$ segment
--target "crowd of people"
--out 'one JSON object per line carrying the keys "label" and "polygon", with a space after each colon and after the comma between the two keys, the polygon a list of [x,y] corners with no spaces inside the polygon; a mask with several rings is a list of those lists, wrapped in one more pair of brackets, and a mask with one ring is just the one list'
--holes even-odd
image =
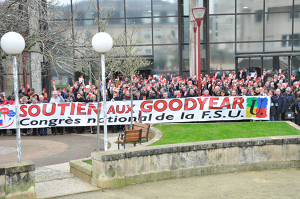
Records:
{"label": "crowd of people", "polygon": [[[148,100],[159,99],[178,98],[195,97],[199,96],[203,97],[220,96],[271,96],[270,121],[278,121],[286,119],[292,120],[294,117],[286,117],[287,113],[296,114],[294,118],[295,123],[300,125],[300,91],[299,82],[296,81],[294,76],[288,77],[286,71],[279,71],[271,75],[270,71],[264,71],[260,77],[257,76],[257,72],[247,75],[242,71],[237,75],[232,73],[227,75],[219,73],[215,73],[213,77],[207,75],[201,76],[199,84],[196,76],[183,77],[168,75],[155,75],[153,76],[133,75],[131,84],[128,78],[121,79],[117,77],[106,81],[106,101],[112,101],[131,100],[131,96],[134,100]],[[57,87],[53,83],[53,91],[49,97],[43,88],[43,93],[37,94],[33,88],[29,89],[25,92],[26,88],[22,87],[19,92],[20,104],[54,103],[61,102],[83,102],[90,103],[97,102],[97,97],[98,89],[102,90],[100,81],[93,85],[91,83],[85,84],[82,76],[75,84],[62,89]],[[82,133],[85,127],[78,127],[76,130],[72,127],[51,127],[52,135],[63,134],[64,129],[68,133]],[[14,104],[14,94],[7,96],[3,91],[0,95],[0,105]],[[47,128],[41,128],[39,129],[32,129],[32,135],[47,135]],[[22,135],[28,135],[28,129],[22,129]],[[112,132],[117,132],[119,127],[111,127]],[[91,134],[95,133],[95,127],[90,127]],[[103,101],[103,92],[101,92],[100,101]],[[0,133],[7,134],[4,128]],[[13,135],[16,132],[12,130]],[[197,88],[200,84],[200,89]],[[131,89],[133,94],[131,95]]]}

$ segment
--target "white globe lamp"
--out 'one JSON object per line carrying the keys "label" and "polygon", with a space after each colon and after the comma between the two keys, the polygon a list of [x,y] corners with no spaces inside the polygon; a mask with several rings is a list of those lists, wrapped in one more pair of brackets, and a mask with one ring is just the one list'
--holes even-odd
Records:
{"label": "white globe lamp", "polygon": [[109,51],[110,51],[113,46],[113,40],[111,36],[107,33],[103,32],[98,32],[100,33],[95,34],[92,39],[92,45],[94,50],[99,53],[105,53]]}
{"label": "white globe lamp", "polygon": [[12,55],[13,63],[13,73],[14,83],[15,103],[15,114],[16,112],[15,120],[16,128],[17,148],[17,156],[18,162],[21,162],[21,146],[20,125],[20,121],[19,117],[20,117],[19,111],[19,107],[18,86],[18,75],[17,60],[15,55],[21,54],[23,51],[25,47],[25,41],[23,37],[19,33],[13,32],[9,32],[5,34],[2,37],[0,42],[2,50],[6,53],[10,55]]}
{"label": "white globe lamp", "polygon": [[1,47],[4,52],[11,55],[21,54],[25,47],[25,41],[21,34],[14,32],[9,32],[5,34],[4,34],[1,39]]}
{"label": "white globe lamp", "polygon": [[[104,53],[106,53],[112,49],[113,45],[113,41],[112,37],[108,34],[104,32],[100,32],[96,34],[95,34],[92,39],[92,46],[95,51],[101,54],[102,83],[103,98],[103,102],[102,107],[103,107],[103,111],[101,110],[103,113],[104,127],[103,125],[104,133],[104,149],[106,153],[108,149],[107,132],[107,122],[106,101],[106,87],[105,66],[105,57]],[[99,148],[100,148],[99,144],[99,140],[100,128],[99,123],[100,111],[98,111],[97,118],[97,152],[99,152]],[[100,88],[98,94],[97,92],[98,98],[98,106],[99,108],[100,91],[101,93]]]}

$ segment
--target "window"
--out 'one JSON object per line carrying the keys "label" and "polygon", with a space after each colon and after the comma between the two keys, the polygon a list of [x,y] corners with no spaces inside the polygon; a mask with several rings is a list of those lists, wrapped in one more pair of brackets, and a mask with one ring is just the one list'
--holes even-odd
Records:
{"label": "window", "polygon": [[176,38],[176,34],[174,30],[171,30],[171,38]]}
{"label": "window", "polygon": [[[294,44],[293,42],[294,47],[300,47],[300,41],[294,41]],[[299,40],[300,38],[300,34],[294,34],[294,40]]]}
{"label": "window", "polygon": [[151,30],[144,30],[144,39],[150,39],[151,37]]}
{"label": "window", "polygon": [[255,22],[257,22],[258,23],[263,21],[263,13],[262,15],[263,11],[264,10],[257,10],[256,13],[259,13],[255,15]]}
{"label": "window", "polygon": [[282,35],[282,40],[286,40],[284,41],[282,41],[282,45],[280,46],[285,47],[290,47],[292,42],[291,43],[292,38],[292,34],[288,34],[290,35]]}
{"label": "window", "polygon": [[150,49],[146,49],[146,53],[147,55],[151,55],[152,54],[152,50]]}
{"label": "window", "polygon": [[155,38],[160,39],[161,39],[162,36],[161,31],[160,29],[156,29],[155,32]]}

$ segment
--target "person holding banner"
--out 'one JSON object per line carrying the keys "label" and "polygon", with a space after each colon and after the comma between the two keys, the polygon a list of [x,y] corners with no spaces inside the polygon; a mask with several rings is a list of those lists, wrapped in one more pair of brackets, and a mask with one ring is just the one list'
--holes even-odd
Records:
{"label": "person holding banner", "polygon": [[294,107],[296,99],[294,95],[291,91],[291,88],[289,87],[288,86],[285,90],[284,97],[286,101],[286,105],[284,117],[285,120],[289,120],[289,118],[285,117],[289,114],[287,113],[292,113],[293,116],[294,112]]}
{"label": "person holding banner", "polygon": [[[52,96],[49,103],[53,103],[52,104],[56,103],[65,102],[62,97],[59,96],[60,92],[58,91],[53,91],[52,94]],[[51,127],[51,131],[53,135],[56,135],[56,133],[60,133],[60,135],[63,135],[63,127]]]}
{"label": "person holding banner", "polygon": [[[39,132],[40,136],[41,136],[45,135],[46,137],[47,133],[47,128],[39,128]],[[48,103],[45,99],[44,101],[44,97],[45,96],[41,95],[39,97],[39,103],[38,101],[39,104],[44,103]]]}
{"label": "person holding banner", "polygon": [[275,121],[281,121],[282,115],[282,113],[284,113],[286,105],[286,101],[284,97],[281,93],[281,90],[279,89],[277,89],[275,93],[276,100],[275,101],[276,112],[274,118],[275,116]]}
{"label": "person holding banner", "polygon": [[270,90],[269,95],[271,97],[270,110],[270,121],[275,121],[276,107],[275,108],[276,99],[275,92],[274,90]]}
{"label": "person holding banner", "polygon": [[[8,105],[9,103],[5,98],[5,97],[2,92],[0,95],[0,105],[4,106],[2,105]],[[6,135],[7,134],[7,130],[5,129],[1,129],[0,132],[0,136],[1,134]]]}

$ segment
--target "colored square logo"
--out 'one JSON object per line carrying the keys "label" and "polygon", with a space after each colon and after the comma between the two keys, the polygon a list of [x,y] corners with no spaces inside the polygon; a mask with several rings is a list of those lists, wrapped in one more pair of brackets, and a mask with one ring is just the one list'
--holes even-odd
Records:
{"label": "colored square logo", "polygon": [[264,108],[260,109],[256,109],[256,118],[266,118],[267,116],[267,108]]}
{"label": "colored square logo", "polygon": [[258,107],[259,109],[266,108],[267,108],[268,102],[268,98],[264,97],[260,97],[259,96],[258,100],[257,104],[258,102]]}
{"label": "colored square logo", "polygon": [[256,97],[250,97],[252,98],[247,98],[247,107],[252,107],[254,104],[254,107],[258,107],[258,98]]}
{"label": "colored square logo", "polygon": [[246,115],[247,118],[266,118],[267,116],[267,114],[268,98],[264,97],[249,97],[251,98],[247,98],[247,102]]}
{"label": "colored square logo", "polygon": [[[256,115],[251,113],[251,110],[250,109],[252,108],[248,107],[246,109],[246,117],[249,118],[256,118]],[[257,112],[257,108],[255,106],[253,109],[253,113],[256,113]]]}

